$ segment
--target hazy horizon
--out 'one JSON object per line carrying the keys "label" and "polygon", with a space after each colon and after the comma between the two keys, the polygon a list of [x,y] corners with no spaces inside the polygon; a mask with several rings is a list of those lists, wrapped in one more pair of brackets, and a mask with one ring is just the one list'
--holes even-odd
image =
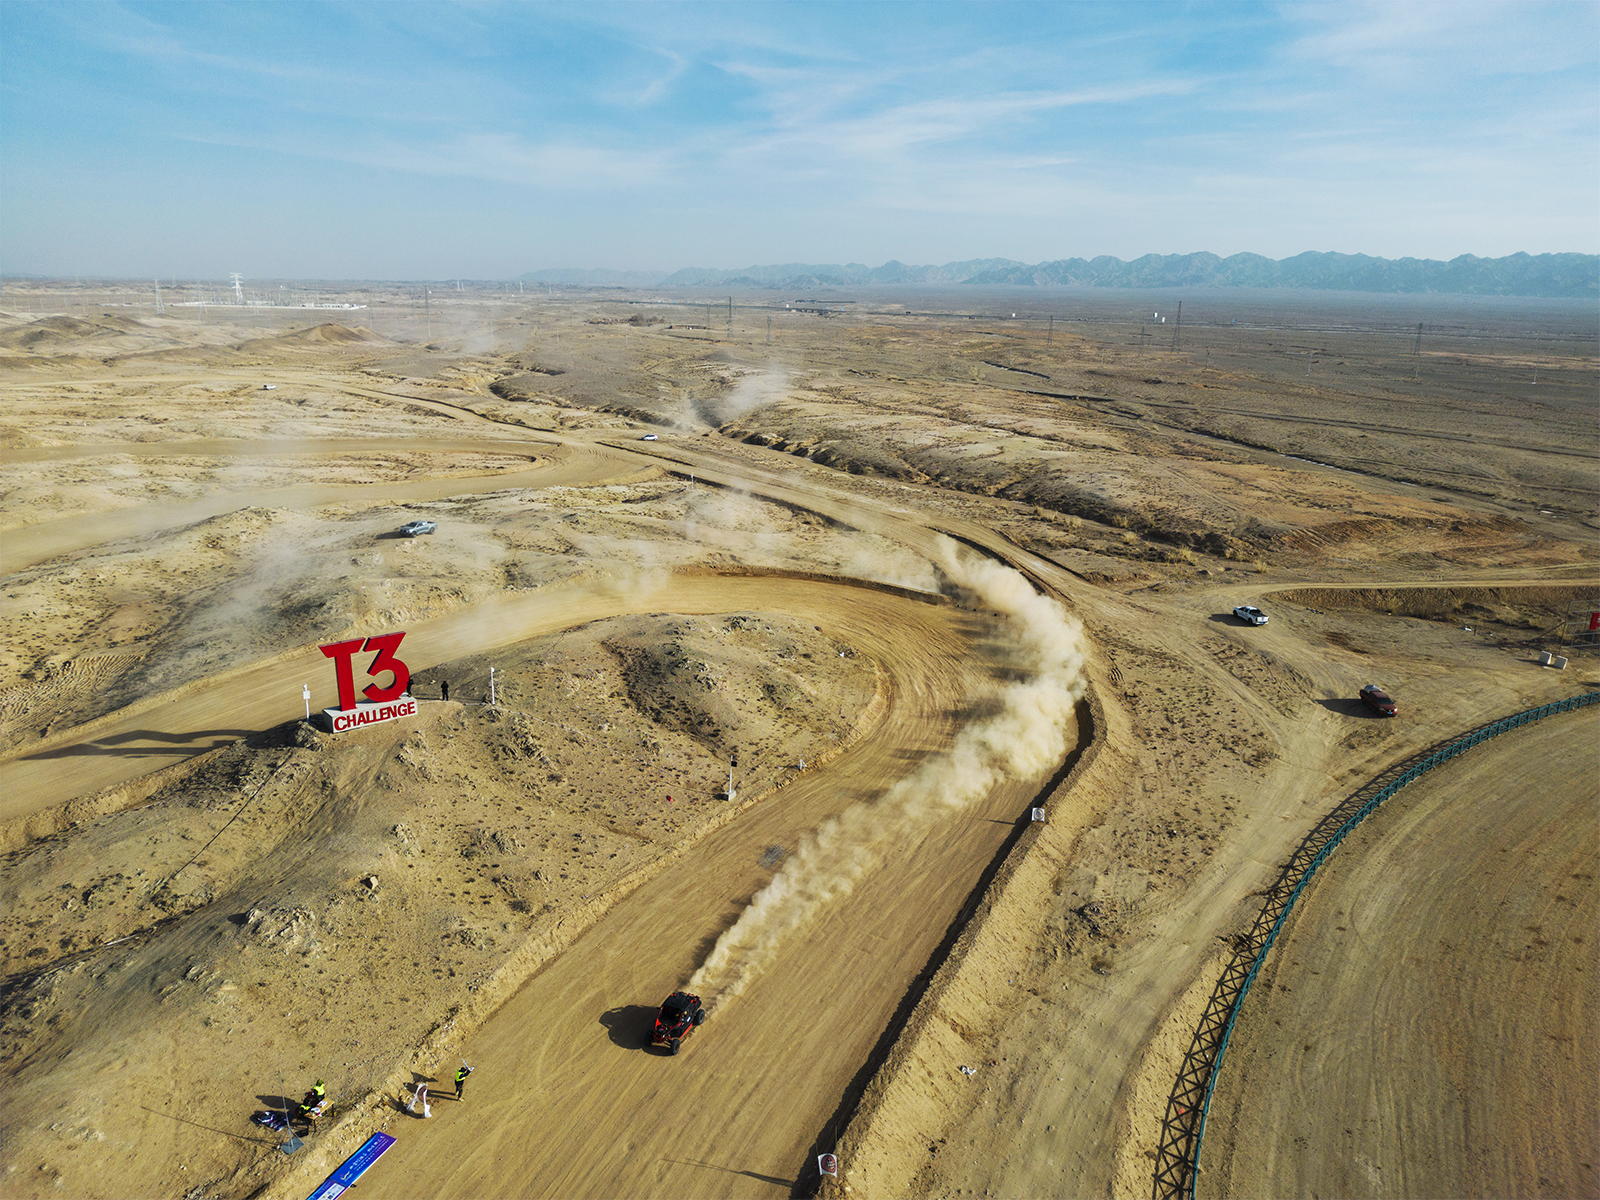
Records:
{"label": "hazy horizon", "polygon": [[56,4],[13,0],[6,10],[0,265],[9,276],[222,279],[503,279],[560,268],[657,272],[776,263],[939,263],[991,257],[1033,263],[1080,257],[1250,252],[1278,260],[1310,250],[1420,259],[1600,251],[1595,182],[1600,176],[1600,9],[1593,5],[836,5]]}
{"label": "hazy horizon", "polygon": [[[821,293],[842,292],[865,299],[891,297],[899,293],[950,297],[985,295],[998,304],[1007,297],[1030,307],[1055,304],[1049,297],[1128,296],[1210,299],[1214,304],[1229,296],[1275,303],[1338,301],[1341,296],[1354,303],[1458,300],[1471,303],[1500,301],[1590,303],[1600,274],[1600,256],[1589,256],[1582,292],[1551,290],[1475,290],[1426,287],[1373,289],[1338,284],[1165,282],[1117,283],[1054,282],[1023,284],[1005,280],[928,279],[917,280],[853,279],[831,282],[786,278],[756,283],[743,271],[841,264],[756,264],[732,269],[743,276],[734,279],[670,278],[699,275],[701,268],[685,268],[673,273],[554,268],[533,270],[516,277],[337,278],[312,276],[240,277],[247,300],[270,303],[318,299],[345,299],[366,288],[407,290],[425,286],[442,301],[452,296],[456,286],[476,294],[502,294],[526,287],[531,297],[549,286],[567,291],[663,291],[697,304],[697,296],[722,294],[774,296],[809,288]],[[113,287],[145,292],[158,287],[174,302],[181,290],[186,298],[213,296],[213,303],[224,302],[233,287],[230,279],[200,276],[57,275],[0,271],[0,282],[80,288]],[[1561,274],[1546,270],[1531,277],[1553,284],[1563,282]],[[618,278],[571,278],[584,275]],[[898,264],[918,271],[915,264]]]}

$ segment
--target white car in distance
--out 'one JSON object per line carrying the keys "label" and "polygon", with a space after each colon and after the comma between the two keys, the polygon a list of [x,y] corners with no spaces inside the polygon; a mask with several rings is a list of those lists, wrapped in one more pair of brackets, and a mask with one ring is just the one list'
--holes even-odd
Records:
{"label": "white car in distance", "polygon": [[1233,615],[1240,620],[1254,626],[1265,626],[1269,620],[1268,616],[1258,608],[1246,604],[1233,608]]}
{"label": "white car in distance", "polygon": [[659,440],[658,434],[650,433],[642,436],[640,440],[645,441],[655,441]]}

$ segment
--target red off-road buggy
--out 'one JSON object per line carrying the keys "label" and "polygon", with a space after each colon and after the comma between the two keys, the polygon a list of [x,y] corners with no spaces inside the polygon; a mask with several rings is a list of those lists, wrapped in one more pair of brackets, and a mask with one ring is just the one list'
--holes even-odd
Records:
{"label": "red off-road buggy", "polygon": [[681,1041],[705,1020],[705,1012],[699,996],[679,991],[671,994],[661,1005],[653,1025],[652,1044],[669,1046],[671,1055],[679,1053]]}

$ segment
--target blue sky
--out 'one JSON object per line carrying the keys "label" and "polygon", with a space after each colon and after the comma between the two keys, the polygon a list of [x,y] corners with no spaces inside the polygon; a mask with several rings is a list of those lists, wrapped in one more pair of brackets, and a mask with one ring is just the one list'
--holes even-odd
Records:
{"label": "blue sky", "polygon": [[935,263],[996,255],[1031,262],[1079,255],[1255,251],[1278,258],[1310,249],[1431,258],[1600,248],[1600,4],[774,4],[6,3],[0,12],[0,268],[9,273],[268,278],[505,278],[546,266],[666,269],[796,262]]}

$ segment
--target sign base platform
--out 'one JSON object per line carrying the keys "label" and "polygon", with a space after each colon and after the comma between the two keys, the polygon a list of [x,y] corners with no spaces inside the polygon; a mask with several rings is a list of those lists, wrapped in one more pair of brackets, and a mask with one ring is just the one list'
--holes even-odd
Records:
{"label": "sign base platform", "polygon": [[382,702],[361,702],[351,709],[328,708],[321,711],[317,721],[325,731],[337,733],[344,732],[371,725],[383,723],[415,715],[417,711],[417,701],[407,693],[393,700]]}

